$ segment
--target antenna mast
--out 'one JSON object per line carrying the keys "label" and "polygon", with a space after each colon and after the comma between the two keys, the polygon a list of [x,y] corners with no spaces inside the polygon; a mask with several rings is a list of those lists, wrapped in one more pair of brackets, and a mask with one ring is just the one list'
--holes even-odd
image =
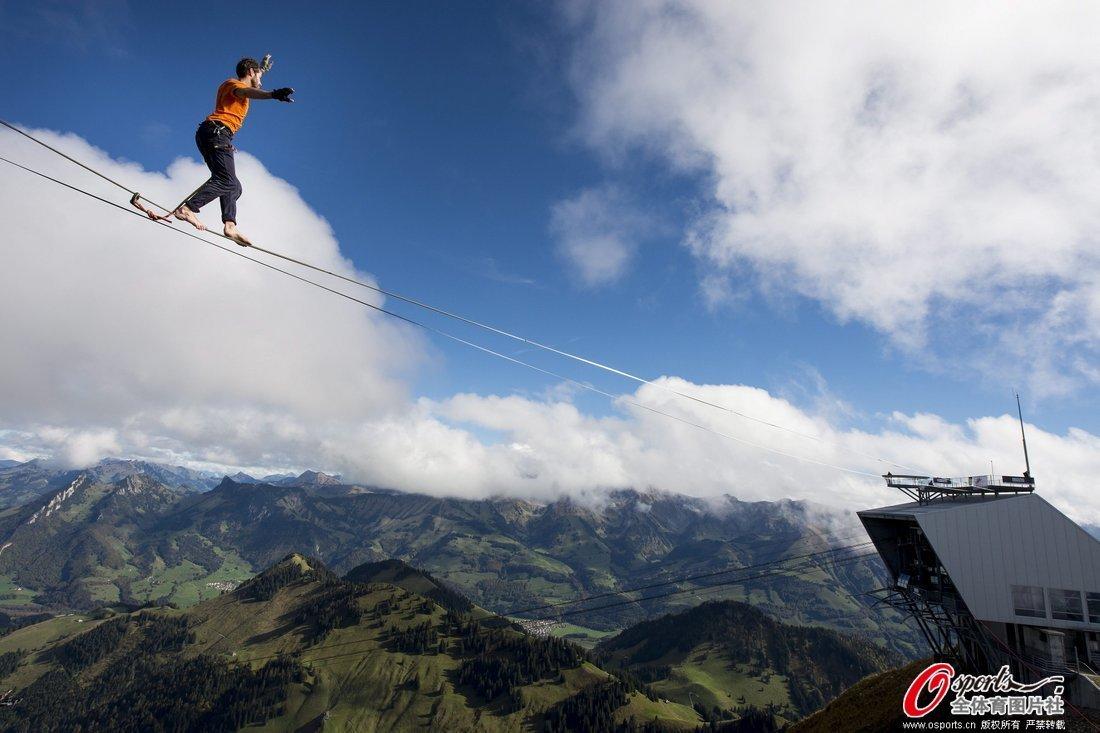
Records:
{"label": "antenna mast", "polygon": [[1024,475],[1026,477],[1030,477],[1030,467],[1026,440],[1026,436],[1022,414],[1022,409],[1020,403],[1019,393],[1017,391],[1015,395],[1017,403],[1020,423],[1022,441],[1024,453],[1026,469]]}
{"label": "antenna mast", "polygon": [[1016,397],[1026,469],[1023,476],[995,475],[992,459],[990,463],[990,474],[955,478],[921,475],[896,475],[889,472],[883,475],[888,487],[899,489],[913,500],[922,505],[934,501],[1007,495],[1019,495],[1031,493],[1035,488],[1035,480],[1031,475],[1025,427],[1019,393],[1014,391]]}

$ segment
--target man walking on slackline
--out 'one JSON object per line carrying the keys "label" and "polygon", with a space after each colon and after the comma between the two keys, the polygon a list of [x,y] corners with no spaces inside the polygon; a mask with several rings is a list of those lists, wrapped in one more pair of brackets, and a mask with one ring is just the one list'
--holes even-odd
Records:
{"label": "man walking on slackline", "polygon": [[261,89],[261,77],[272,66],[269,54],[260,62],[250,58],[241,59],[236,66],[237,78],[227,80],[218,87],[214,112],[201,123],[196,133],[196,144],[211,173],[211,177],[172,213],[179,220],[186,221],[202,231],[205,227],[195,214],[204,206],[217,197],[220,201],[225,236],[243,246],[250,246],[251,242],[241,234],[236,225],[236,203],[242,192],[242,186],[235,173],[233,137],[242,125],[252,99],[274,99],[284,102],[292,102],[293,89],[288,87],[267,91]]}

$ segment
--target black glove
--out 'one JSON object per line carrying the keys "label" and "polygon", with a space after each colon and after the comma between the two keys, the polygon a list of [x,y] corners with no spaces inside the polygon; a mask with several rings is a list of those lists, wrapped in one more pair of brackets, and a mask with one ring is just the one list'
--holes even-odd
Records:
{"label": "black glove", "polygon": [[279,88],[272,91],[272,98],[284,102],[292,102],[295,101],[289,97],[294,93],[295,89],[288,87],[283,88]]}

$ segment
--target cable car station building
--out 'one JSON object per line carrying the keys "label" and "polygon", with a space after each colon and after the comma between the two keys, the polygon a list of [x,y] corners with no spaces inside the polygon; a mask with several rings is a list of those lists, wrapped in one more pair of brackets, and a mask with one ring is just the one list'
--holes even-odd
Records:
{"label": "cable car station building", "polygon": [[1077,704],[1100,709],[1100,579],[1100,542],[1037,494],[1031,476],[981,476],[958,479],[886,474],[887,485],[905,492],[913,502],[857,512],[891,577],[892,587],[878,591],[879,600],[914,618],[937,658],[952,660],[963,670],[975,673],[994,673],[1007,663],[1018,681],[1032,681],[1054,673],[1066,676],[1066,695]]}

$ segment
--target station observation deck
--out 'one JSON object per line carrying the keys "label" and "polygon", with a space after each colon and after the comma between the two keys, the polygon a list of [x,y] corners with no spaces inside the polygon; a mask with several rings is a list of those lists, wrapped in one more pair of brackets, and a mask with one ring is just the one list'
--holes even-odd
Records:
{"label": "station observation deck", "polygon": [[1035,488],[1035,479],[1027,473],[1021,476],[1009,475],[981,475],[958,478],[951,478],[915,475],[903,475],[889,473],[882,475],[888,487],[898,489],[920,504],[956,497],[995,496],[1006,494],[1024,494],[1033,492]]}

